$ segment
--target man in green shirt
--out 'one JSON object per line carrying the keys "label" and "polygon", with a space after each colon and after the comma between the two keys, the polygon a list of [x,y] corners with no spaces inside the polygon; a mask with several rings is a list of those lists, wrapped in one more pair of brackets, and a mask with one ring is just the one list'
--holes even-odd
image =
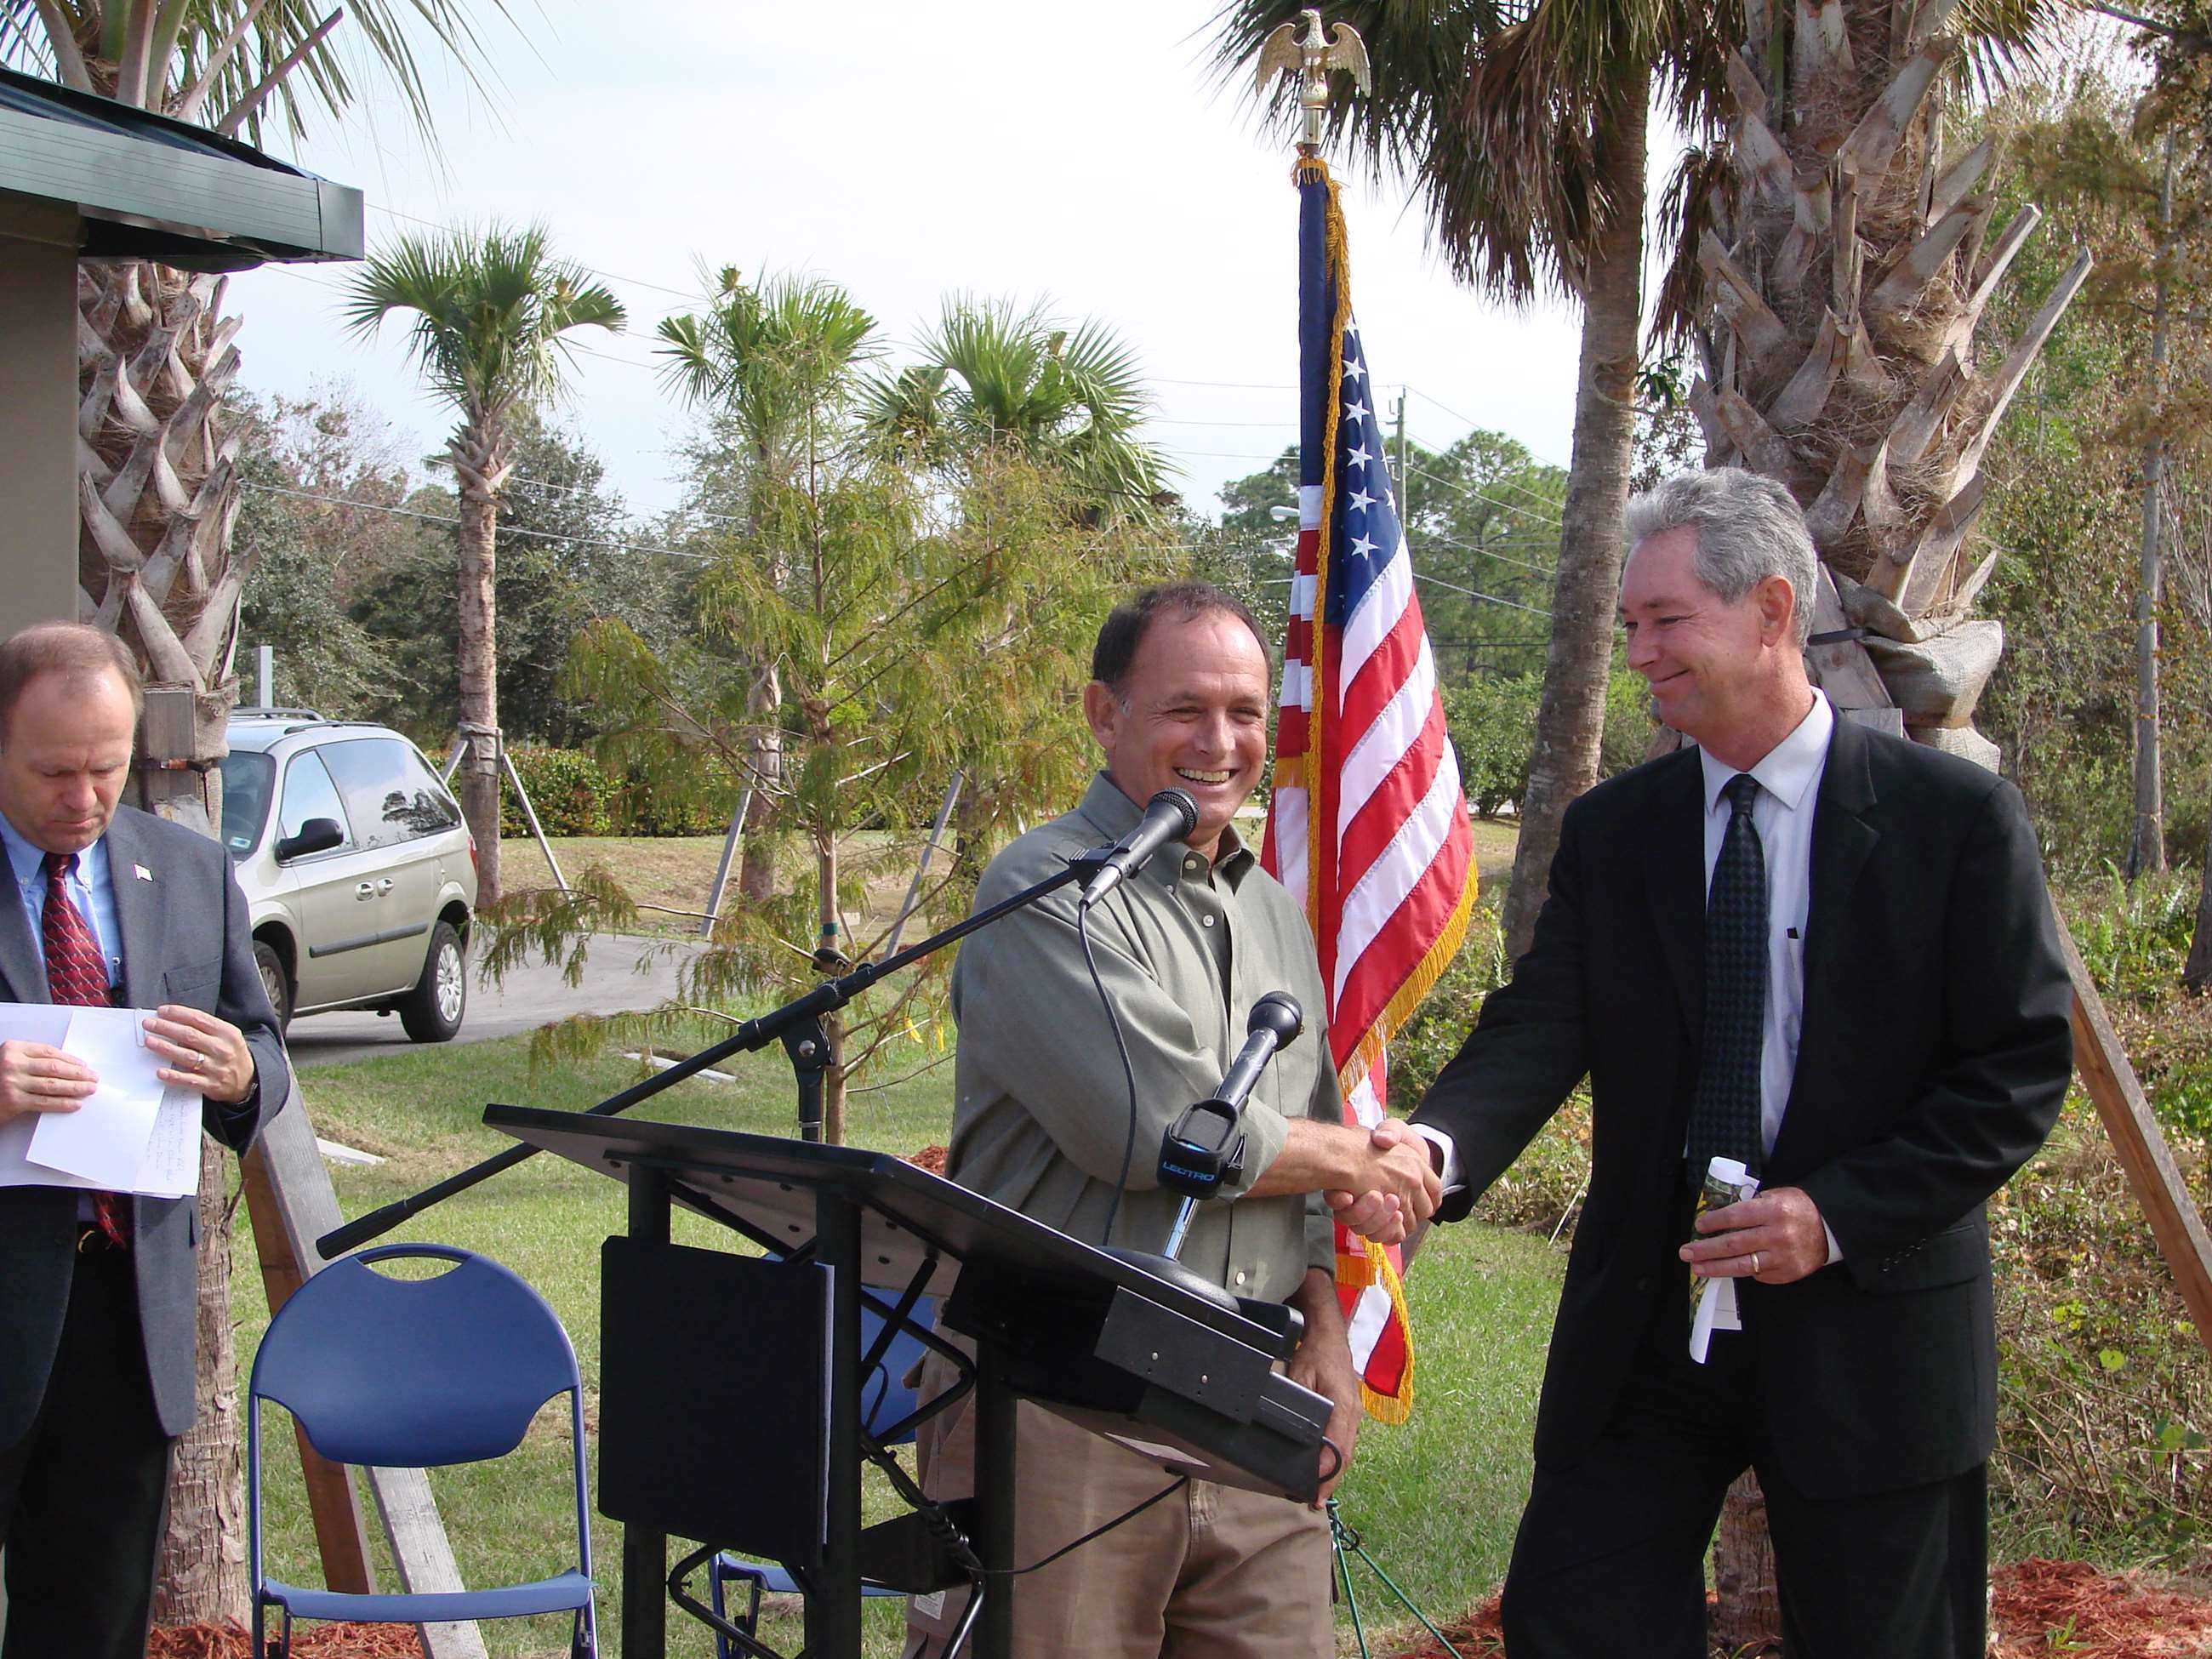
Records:
{"label": "man in green shirt", "polygon": [[[1077,934],[1077,890],[1067,887],[967,941],[952,976],[952,1005],[960,1030],[950,1177],[1084,1241],[1158,1251],[1181,1199],[1158,1186],[1154,1164],[1163,1131],[1187,1105],[1212,1095],[1244,1038],[1248,1011],[1267,992],[1288,991],[1306,1014],[1306,1031],[1262,1073],[1243,1109],[1247,1153],[1241,1182],[1200,1206],[1179,1260],[1237,1295],[1290,1303],[1304,1314],[1306,1334],[1288,1370],[1334,1402],[1328,1437],[1349,1461],[1362,1409],[1336,1291],[1331,1206],[1367,1194],[1357,1213],[1386,1239],[1433,1212],[1440,1190],[1422,1143],[1393,1124],[1372,1134],[1346,1125],[1321,1014],[1326,1005],[1311,938],[1296,901],[1262,870],[1231,825],[1267,763],[1268,658],[1249,612],[1205,583],[1150,588],[1110,614],[1100,633],[1084,709],[1106,762],[1076,810],[1018,838],[995,858],[977,890],[978,908],[1010,896],[1130,830],[1154,793],[1180,787],[1198,805],[1199,825],[1182,844],[1167,846],[1090,912],[1088,930],[1100,983],[1113,1005],[1135,1080],[1135,1123],[1113,1032]],[[1022,1654],[1319,1656],[1333,1653],[1326,1523],[1321,1509],[1198,1481],[1014,1586],[1015,1650]],[[1025,1404],[1017,1428],[1018,1565],[1039,1559],[1127,1510],[1167,1484],[1157,1464]],[[926,1426],[921,1449],[925,1482],[940,1498],[972,1487],[970,1424],[958,1409]],[[957,1596],[911,1603],[909,1655],[936,1656],[959,1615]]]}

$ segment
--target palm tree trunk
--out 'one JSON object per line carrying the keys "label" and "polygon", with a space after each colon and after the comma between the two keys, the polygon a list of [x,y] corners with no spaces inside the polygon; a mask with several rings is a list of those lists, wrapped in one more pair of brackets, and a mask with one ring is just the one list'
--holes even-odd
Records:
{"label": "palm tree trunk", "polygon": [[233,1257],[230,1190],[237,1167],[227,1149],[204,1136],[198,1201],[201,1235],[197,1257],[197,1415],[177,1446],[172,1462],[166,1528],[157,1556],[151,1620],[160,1626],[245,1620],[248,1614],[248,1583],[236,1348],[230,1310],[229,1283]]}
{"label": "palm tree trunk", "polygon": [[2144,873],[2163,873],[2166,861],[2163,834],[2160,743],[2159,620],[2161,586],[2161,491],[2165,475],[2164,390],[2169,347],[2170,268],[2175,248],[2172,223],[2175,139],[2170,131],[2166,137],[2159,202],[2160,235],[2154,281],[2148,393],[2151,427],[2144,448],[2139,583],[2135,608],[2137,691],[2134,752],[2134,816],[2124,876],[2130,883]]}
{"label": "palm tree trunk", "polygon": [[1770,1541],[1763,1493],[1754,1475],[1747,1471],[1731,1486],[1725,1498],[1713,1553],[1717,1599],[1708,1634],[1712,1644],[1732,1655],[1759,1653],[1773,1640],[1781,1626],[1776,1565]]}
{"label": "palm tree trunk", "polygon": [[1615,96],[1601,114],[1597,147],[1619,210],[1582,277],[1584,312],[1571,465],[1552,605],[1553,617],[1528,788],[1521,804],[1514,868],[1501,916],[1506,955],[1515,960],[1528,947],[1566,806],[1596,781],[1612,654],[1633,439],[1633,388],[1638,363],[1649,69],[1624,67]]}
{"label": "palm tree trunk", "polygon": [[[234,462],[240,441],[223,423],[222,400],[238,371],[237,319],[222,317],[224,279],[144,263],[79,264],[81,617],[126,641],[140,661],[149,686],[178,689],[191,698],[191,740],[185,769],[142,774],[137,799],[147,808],[209,835],[219,829],[226,714],[236,698],[233,673],[238,602],[248,570],[229,545],[239,500]],[[154,1617],[161,1623],[243,1620],[249,1608],[242,1543],[243,1482],[229,1289],[228,1155],[209,1140],[203,1143],[198,1284],[197,1419],[178,1447],[170,1487],[168,1527],[157,1561]]]}
{"label": "palm tree trunk", "polygon": [[476,843],[480,905],[495,902],[501,892],[500,845],[499,735],[496,691],[495,533],[496,490],[484,486],[481,468],[463,472],[459,546],[458,641],[459,718],[462,735],[471,739],[471,751],[461,775],[461,806]]}

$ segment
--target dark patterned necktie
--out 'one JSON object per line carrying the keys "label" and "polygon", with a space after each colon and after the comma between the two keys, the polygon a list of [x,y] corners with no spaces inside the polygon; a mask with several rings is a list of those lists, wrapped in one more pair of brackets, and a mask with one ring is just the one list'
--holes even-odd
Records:
{"label": "dark patterned necktie", "polygon": [[[46,859],[46,890],[42,921],[42,942],[52,1001],[58,1006],[105,1006],[113,1004],[106,963],[94,936],[69,896],[65,883],[76,864],[76,855],[48,853]],[[118,1247],[128,1243],[128,1201],[113,1192],[96,1192],[91,1194],[95,1224]]]}
{"label": "dark patterned necktie", "polygon": [[1704,1020],[1699,1066],[1690,1117],[1687,1176],[1692,1187],[1701,1182],[1714,1156],[1737,1158],[1755,1173],[1762,1164],[1760,1071],[1768,975],[1766,885],[1762,848],[1752,818],[1759,785],[1749,774],[1737,774],[1723,788],[1732,809],[1709,890],[1705,926]]}

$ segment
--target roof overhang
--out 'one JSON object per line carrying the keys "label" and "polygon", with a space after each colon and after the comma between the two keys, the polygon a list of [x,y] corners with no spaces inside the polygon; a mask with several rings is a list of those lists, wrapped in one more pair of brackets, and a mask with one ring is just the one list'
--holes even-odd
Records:
{"label": "roof overhang", "polygon": [[250,146],[200,128],[6,70],[0,70],[0,191],[74,208],[82,220],[82,258],[147,258],[191,270],[237,270],[266,263],[359,259],[365,251],[362,193],[274,161]]}

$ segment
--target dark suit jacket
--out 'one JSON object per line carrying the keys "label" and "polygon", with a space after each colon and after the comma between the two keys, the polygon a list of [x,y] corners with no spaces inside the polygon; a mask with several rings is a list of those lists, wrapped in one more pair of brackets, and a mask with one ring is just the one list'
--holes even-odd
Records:
{"label": "dark suit jacket", "polygon": [[[1838,720],[1814,809],[1802,1035],[1791,1093],[1764,1183],[1808,1191],[1838,1237],[1844,1259],[1786,1287],[1739,1281],[1747,1340],[1756,1342],[1767,1424],[1788,1478],[1814,1497],[1858,1495],[1948,1478],[1985,1461],[1995,1437],[1995,1349],[1984,1200],[2039,1147],[2054,1122],[2070,1070],[2069,990],[2024,804],[2012,786],[1971,763]],[[1705,876],[1700,761],[1688,748],[1601,783],[1569,808],[1532,945],[1414,1116],[1453,1137],[1468,1184],[1442,1212],[1455,1220],[1513,1161],[1585,1073],[1594,1099],[1593,1170],[1557,1317],[1535,1438],[1540,1463],[1572,1463],[1588,1449],[1617,1400],[1656,1297],[1686,1308],[1684,1146],[1701,1027]]]}
{"label": "dark suit jacket", "polygon": [[[247,908],[222,846],[210,838],[130,807],[121,807],[106,836],[122,944],[125,1002],[144,1009],[171,1002],[210,1012],[242,1030],[255,1058],[257,1088],[244,1104],[228,1109],[209,1103],[204,1117],[208,1132],[236,1150],[250,1144],[263,1114],[280,1108],[289,1085],[284,1051],[253,958]],[[0,1449],[20,1440],[38,1413],[59,1340],[74,1267],[79,1193],[73,1188],[18,1187],[0,1191]],[[133,1252],[142,1331],[155,1407],[165,1433],[179,1434],[194,1418],[197,1208],[193,1200],[141,1198],[133,1200]],[[0,908],[0,996],[19,1003],[49,1001],[42,951],[15,895],[10,874]]]}

